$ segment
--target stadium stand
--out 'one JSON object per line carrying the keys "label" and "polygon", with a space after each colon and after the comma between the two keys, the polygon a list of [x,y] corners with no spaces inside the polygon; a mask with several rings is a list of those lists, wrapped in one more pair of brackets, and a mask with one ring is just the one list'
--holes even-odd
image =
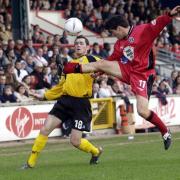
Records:
{"label": "stadium stand", "polygon": [[[56,58],[58,54],[69,61],[73,56],[73,50],[68,41],[66,31],[61,34],[48,34],[47,32],[43,32],[39,25],[34,25],[31,31],[32,36],[25,40],[20,39],[15,41],[12,36],[12,26],[11,3],[10,1],[0,1],[0,71],[2,80],[0,85],[1,91],[0,95],[2,104],[9,101],[2,100],[5,95],[5,91],[10,90],[15,93],[15,97],[21,88],[25,88],[27,97],[31,96],[33,92],[42,94],[47,88],[53,87],[58,82]],[[128,19],[132,25],[140,24],[151,20],[156,16],[162,14],[169,9],[166,8],[162,10],[161,4],[156,0],[139,1],[127,0],[128,1],[118,0],[95,1],[87,0],[76,0],[72,1],[68,0],[48,0],[44,1],[40,0],[30,0],[30,10],[45,10],[49,12],[54,10],[59,11],[64,14],[64,18],[77,17],[82,20],[84,26],[95,34],[104,38],[112,36],[104,28],[103,22],[112,15],[117,14],[124,14]],[[155,81],[157,86],[165,78],[173,90],[168,93],[179,94],[180,85],[179,84],[178,72],[176,74],[173,78],[170,75],[172,71],[179,71],[180,69],[180,32],[177,27],[179,25],[175,22],[166,28],[165,28],[155,43],[157,64],[157,73],[161,77]],[[95,41],[92,45],[91,53],[98,56],[105,58],[111,53],[111,43],[100,44]],[[125,85],[117,80],[116,79],[120,91],[123,90],[126,95],[133,95],[129,86]],[[99,83],[100,87],[106,86],[110,87],[111,95],[116,95],[110,83],[111,76],[104,81],[96,81]],[[24,78],[29,77],[28,85],[25,85]],[[40,82],[41,86],[37,87]],[[176,23],[176,27],[172,25]],[[7,81],[4,83],[4,78]],[[175,85],[173,86],[172,81]]]}

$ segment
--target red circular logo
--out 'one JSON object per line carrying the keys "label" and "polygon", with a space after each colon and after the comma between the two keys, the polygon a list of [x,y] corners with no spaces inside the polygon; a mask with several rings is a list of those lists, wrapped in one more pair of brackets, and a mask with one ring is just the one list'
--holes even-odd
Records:
{"label": "red circular logo", "polygon": [[11,117],[10,126],[10,130],[17,136],[21,138],[27,137],[26,136],[30,133],[33,128],[33,119],[32,115],[29,111],[29,110],[23,107],[19,107],[21,108],[17,108],[13,113]]}

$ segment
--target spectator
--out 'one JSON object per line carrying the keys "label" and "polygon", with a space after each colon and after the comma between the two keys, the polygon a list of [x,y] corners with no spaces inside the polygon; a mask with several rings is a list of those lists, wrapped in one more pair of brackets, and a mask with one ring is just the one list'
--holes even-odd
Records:
{"label": "spectator", "polygon": [[154,82],[152,88],[151,94],[154,95],[156,95],[158,92],[158,84]]}
{"label": "spectator", "polygon": [[4,24],[4,19],[3,15],[0,14],[0,26],[1,28]]}
{"label": "spectator", "polygon": [[128,96],[123,92],[125,91],[124,88],[123,83],[117,80],[114,80],[112,87],[112,89],[115,94],[114,96],[118,96],[122,98],[124,101],[126,105],[126,109],[128,106],[129,104],[130,106],[130,102]]}
{"label": "spectator", "polygon": [[101,34],[102,31],[103,33],[104,28],[102,19],[97,19],[95,28],[94,29],[95,32],[99,34]]}
{"label": "spectator", "polygon": [[9,50],[14,50],[15,46],[15,43],[13,39],[9,39],[8,42],[7,52],[11,51]]}
{"label": "spectator", "polygon": [[27,75],[25,76],[24,77],[22,80],[21,84],[25,87],[27,92],[28,92],[29,95],[31,90],[30,87],[31,89],[31,79],[30,75]]}
{"label": "spectator", "polygon": [[22,40],[17,40],[15,46],[14,50],[15,54],[15,56],[18,58],[16,59],[20,59],[23,48],[24,45]]}
{"label": "spectator", "polygon": [[6,76],[2,74],[1,76],[0,74],[0,96],[4,95],[3,94],[6,83]]}
{"label": "spectator", "polygon": [[6,32],[6,28],[5,25],[0,25],[0,40],[2,41],[6,41],[11,38],[10,34],[9,34],[7,30]]}
{"label": "spectator", "polygon": [[47,38],[46,44],[50,47],[51,46],[53,46],[54,42],[54,37],[51,35],[50,34]]}
{"label": "spectator", "polygon": [[20,61],[21,63],[21,69],[27,72],[28,75],[28,72],[26,70],[27,65],[26,61],[22,60]]}
{"label": "spectator", "polygon": [[15,63],[17,59],[17,57],[15,55],[14,49],[9,49],[7,53],[7,57],[9,61],[9,64],[15,64]]}
{"label": "spectator", "polygon": [[38,48],[37,51],[37,53],[34,57],[34,62],[37,63],[41,63],[44,65],[42,66],[47,66],[48,64],[47,60],[43,57],[43,49],[42,48]]}
{"label": "spectator", "polygon": [[7,52],[8,44],[8,42],[6,41],[2,41],[1,43],[1,47],[5,54]]}
{"label": "spectator", "polygon": [[64,61],[64,62],[68,62],[72,59],[69,55],[68,52],[69,54],[69,49],[67,47],[63,47],[61,50],[61,54],[60,55],[62,59],[63,57]]}
{"label": "spectator", "polygon": [[71,9],[68,8],[64,10],[64,18],[67,19],[71,17]]}
{"label": "spectator", "polygon": [[104,56],[103,55],[103,51],[101,51],[101,49],[98,43],[94,43],[92,49],[92,53],[90,54],[100,57]]}
{"label": "spectator", "polygon": [[21,54],[20,58],[17,60],[22,61],[26,61],[26,60],[29,55],[29,51],[28,50],[23,48]]}
{"label": "spectator", "polygon": [[178,84],[176,88],[174,93],[178,95],[180,95],[180,84]]}
{"label": "spectator", "polygon": [[168,102],[166,98],[166,94],[162,91],[159,91],[159,88],[157,83],[154,83],[152,87],[152,91],[151,94],[156,96],[158,98],[162,105],[166,105]]}
{"label": "spectator", "polygon": [[29,97],[28,92],[27,92],[25,87],[23,85],[19,85],[14,93],[15,97],[16,95],[17,101],[18,102],[28,102],[34,99],[30,98]]}
{"label": "spectator", "polygon": [[103,6],[99,6],[96,10],[95,8],[94,15],[95,15],[96,19],[102,19],[102,14]]}
{"label": "spectator", "polygon": [[92,98],[99,98],[100,97],[99,92],[99,84],[98,83],[94,83],[93,85],[93,89]]}
{"label": "spectator", "polygon": [[63,31],[63,34],[61,38],[60,39],[60,43],[65,44],[69,44],[69,41],[67,39],[67,32],[65,31]]}
{"label": "spectator", "polygon": [[57,54],[58,56],[60,54],[59,47],[56,45],[55,44],[52,48],[52,49],[53,50],[48,53],[52,55],[51,56],[49,55],[51,58],[50,59],[50,63],[52,63],[56,61]]}
{"label": "spectator", "polygon": [[103,7],[102,14],[102,19],[105,20],[109,18],[110,16],[109,12],[110,8],[109,4],[107,4]]}
{"label": "spectator", "polygon": [[173,90],[176,86],[176,79],[178,75],[178,72],[175,70],[171,72],[171,76],[169,81],[170,81],[169,84],[170,82],[170,86],[172,87]]}
{"label": "spectator", "polygon": [[41,44],[44,43],[44,38],[43,34],[38,31],[35,31],[32,36],[32,39],[33,43]]}
{"label": "spectator", "polygon": [[174,82],[174,87],[173,91],[176,92],[177,86],[180,85],[180,75],[177,75]]}
{"label": "spectator", "polygon": [[60,39],[60,35],[59,34],[55,34],[54,37],[54,44],[53,42],[54,45],[59,46],[61,45]]}
{"label": "spectator", "polygon": [[10,63],[7,58],[4,54],[2,48],[0,48],[0,67],[6,68],[9,63]]}
{"label": "spectator", "polygon": [[112,89],[115,94],[116,97],[116,95],[120,95],[124,92],[124,88],[122,83],[118,81],[116,81],[114,80],[112,85]]}
{"label": "spectator", "polygon": [[26,64],[27,64],[25,69],[28,73],[29,74],[33,72],[35,65],[35,63],[32,56],[28,56],[26,59]]}
{"label": "spectator", "polygon": [[105,42],[101,51],[101,57],[103,58],[107,58],[110,54],[111,47],[109,43],[106,42],[106,44]]}
{"label": "spectator", "polygon": [[34,56],[35,56],[36,52],[36,51],[33,46],[33,42],[32,39],[28,39],[25,44],[26,45],[26,49],[29,53],[29,55]]}
{"label": "spectator", "polygon": [[21,83],[23,78],[24,78],[24,76],[28,75],[27,71],[23,69],[22,70],[22,65],[21,61],[16,61],[15,64],[14,73],[18,82]]}
{"label": "spectator", "polygon": [[99,96],[100,98],[104,98],[114,96],[115,94],[112,89],[111,86],[107,85],[107,81],[103,80],[100,82]]}
{"label": "spectator", "polygon": [[[49,59],[52,55],[51,56],[52,51],[49,51],[48,46],[47,45],[43,45],[42,47],[43,51],[43,56],[48,62],[49,60]],[[51,52],[51,53],[50,54],[50,52]]]}
{"label": "spectator", "polygon": [[57,73],[57,67],[52,67],[51,70],[50,74],[48,75],[49,77],[51,87],[52,87],[58,84],[59,80],[59,77]]}
{"label": "spectator", "polygon": [[168,94],[172,94],[172,89],[168,83],[169,82],[165,79],[163,79],[159,84],[158,91],[162,94],[167,95]]}
{"label": "spectator", "polygon": [[133,94],[132,89],[130,85],[124,84],[125,88],[124,86],[124,91],[125,95],[129,97],[130,96],[134,96],[134,92]]}
{"label": "spectator", "polygon": [[51,71],[51,68],[46,66],[46,67],[43,68],[44,81],[50,84],[51,84],[50,80],[49,75]]}
{"label": "spectator", "polygon": [[11,103],[17,102],[17,99],[15,95],[14,94],[13,89],[12,91],[12,86],[8,85],[6,85],[4,91],[3,96],[0,96],[0,100],[2,103],[6,103],[13,102]]}
{"label": "spectator", "polygon": [[40,90],[44,91],[46,87],[47,88],[50,88],[50,84],[45,81],[44,79],[43,68],[43,64],[41,62],[37,62],[35,65],[35,67],[34,71],[30,74],[32,78],[33,82],[32,80],[31,88],[36,90]]}
{"label": "spectator", "polygon": [[5,73],[4,68],[0,66],[0,75],[4,75]]}
{"label": "spectator", "polygon": [[172,48],[172,52],[176,53],[175,54],[174,56],[178,58],[180,58],[180,45],[179,45],[176,43],[175,43]]}
{"label": "spectator", "polygon": [[[30,1],[30,6],[32,10],[35,10],[36,8],[41,9],[58,10],[63,8],[64,12],[64,18],[76,17],[80,18],[85,26],[91,30],[97,32],[101,35],[106,37],[107,33],[99,25],[98,19],[102,19],[104,21],[114,14],[124,14],[131,23],[133,25],[149,22],[157,16],[163,13],[163,10],[161,10],[161,4],[157,0],[145,1],[134,1],[130,0],[126,1],[121,0],[97,1],[91,1],[93,0],[87,1],[60,1],[34,1]],[[163,34],[162,36],[164,43],[171,41],[174,43],[180,43],[179,36],[178,32],[171,31],[169,27]],[[37,24],[34,28],[34,32],[33,37],[36,33],[40,34],[40,29]],[[50,3],[50,8],[49,6]],[[173,29],[175,28],[170,28]]]}
{"label": "spectator", "polygon": [[55,56],[59,55],[60,51],[59,53],[59,47],[57,45],[53,45],[52,49],[53,55],[53,56],[57,57]]}
{"label": "spectator", "polygon": [[17,89],[16,88],[19,84],[19,83],[16,78],[16,76],[14,72],[14,65],[13,64],[9,64],[7,67],[6,72],[5,70],[6,82],[7,85],[11,85],[13,89]]}

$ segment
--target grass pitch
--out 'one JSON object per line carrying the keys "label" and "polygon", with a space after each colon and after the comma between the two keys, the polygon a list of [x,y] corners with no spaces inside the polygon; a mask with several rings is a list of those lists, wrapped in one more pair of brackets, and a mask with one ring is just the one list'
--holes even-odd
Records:
{"label": "grass pitch", "polygon": [[100,159],[100,164],[93,166],[89,166],[90,155],[73,148],[69,143],[60,140],[53,143],[49,142],[44,151],[41,153],[36,168],[25,170],[20,170],[21,165],[25,162],[31,149],[32,144],[10,147],[4,147],[0,146],[0,180],[180,180],[180,133],[175,133],[173,136],[173,143],[171,148],[167,151],[164,150],[160,134],[154,134],[136,135],[134,140],[128,140],[127,136],[115,136],[115,137],[90,140],[96,145],[99,145],[103,147],[104,151]]}

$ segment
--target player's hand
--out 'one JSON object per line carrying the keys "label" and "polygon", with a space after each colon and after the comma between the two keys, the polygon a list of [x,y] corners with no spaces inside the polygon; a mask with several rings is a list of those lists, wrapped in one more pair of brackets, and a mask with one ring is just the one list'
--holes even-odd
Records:
{"label": "player's hand", "polygon": [[173,17],[174,16],[178,16],[178,15],[180,12],[180,6],[177,6],[173,8],[169,13],[169,15]]}
{"label": "player's hand", "polygon": [[33,90],[31,90],[27,93],[29,93],[29,95],[33,96],[35,99],[42,100],[44,99],[44,94],[38,94]]}

